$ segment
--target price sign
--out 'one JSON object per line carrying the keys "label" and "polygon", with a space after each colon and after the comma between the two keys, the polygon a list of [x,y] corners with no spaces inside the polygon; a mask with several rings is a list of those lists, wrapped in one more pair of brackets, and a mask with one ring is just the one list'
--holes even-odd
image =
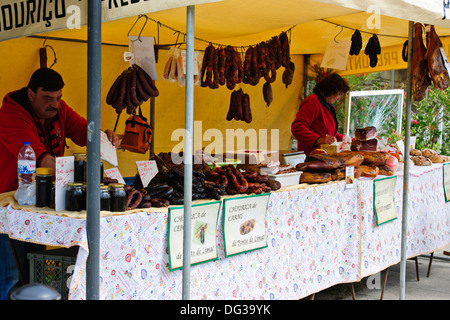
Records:
{"label": "price sign", "polygon": [[156,161],[152,160],[147,160],[149,161],[137,161],[136,163],[137,167],[143,186],[146,187],[152,179],[158,172]]}
{"label": "price sign", "polygon": [[116,167],[118,166],[117,152],[116,149],[113,144],[109,141],[107,136],[105,132],[101,131],[101,135],[100,139],[101,145],[101,159],[105,160],[106,161],[112,165]]}
{"label": "price sign", "polygon": [[118,168],[111,168],[109,169],[105,169],[104,172],[106,176],[113,179],[117,179],[119,183],[125,184],[125,182]]}
{"label": "price sign", "polygon": [[396,176],[392,176],[390,177],[374,180],[373,184],[374,192],[373,202],[377,223],[379,225],[393,220],[397,218],[396,208],[394,199],[396,182]]}
{"label": "price sign", "polygon": [[55,176],[55,210],[58,211],[65,210],[65,195],[67,187],[67,184],[74,181],[74,156],[69,156],[65,157],[56,157]]}

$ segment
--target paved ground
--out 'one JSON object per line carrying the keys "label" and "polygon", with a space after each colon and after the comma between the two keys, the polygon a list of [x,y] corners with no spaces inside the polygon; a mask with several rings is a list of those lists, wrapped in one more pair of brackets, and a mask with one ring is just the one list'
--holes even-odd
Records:
{"label": "paved ground", "polygon": [[[450,300],[450,256],[444,255],[444,251],[450,252],[450,246],[434,253],[429,278],[427,275],[429,260],[429,255],[421,256],[418,257],[419,276],[419,281],[417,281],[415,264],[414,260],[408,260],[406,264],[405,300]],[[356,300],[380,300],[382,289],[374,288],[375,283],[379,283],[381,287],[384,280],[385,272],[384,271],[369,280],[379,280],[377,281],[368,281],[366,277],[359,283],[354,284]],[[383,296],[383,300],[400,300],[400,263],[389,268],[386,286]],[[352,300],[351,287],[349,284],[342,284],[330,288],[315,294],[315,300]]]}

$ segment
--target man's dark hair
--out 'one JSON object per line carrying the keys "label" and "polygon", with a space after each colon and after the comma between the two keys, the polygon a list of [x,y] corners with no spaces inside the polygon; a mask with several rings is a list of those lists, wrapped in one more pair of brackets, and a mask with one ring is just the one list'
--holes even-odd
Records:
{"label": "man's dark hair", "polygon": [[314,87],[313,92],[317,94],[317,93],[321,94],[326,97],[336,94],[340,92],[344,94],[348,92],[350,89],[348,82],[336,73],[331,73],[326,76]]}
{"label": "man's dark hair", "polygon": [[61,75],[57,72],[49,68],[41,68],[36,70],[31,77],[27,87],[30,88],[35,93],[40,87],[44,91],[59,91],[64,87],[64,83]]}

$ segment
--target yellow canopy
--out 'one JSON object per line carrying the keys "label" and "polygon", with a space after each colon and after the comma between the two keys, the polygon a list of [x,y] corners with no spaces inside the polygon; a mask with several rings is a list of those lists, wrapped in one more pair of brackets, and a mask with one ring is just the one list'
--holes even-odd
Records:
{"label": "yellow canopy", "polygon": [[[278,72],[277,79],[272,85],[274,101],[267,108],[262,95],[263,80],[256,86],[242,85],[243,90],[249,94],[253,120],[250,124],[240,121],[226,121],[231,91],[224,87],[214,90],[196,86],[194,94],[194,117],[198,130],[194,142],[195,147],[204,147],[214,142],[211,133],[218,132],[225,136],[227,130],[254,130],[259,133],[266,130],[266,141],[258,141],[258,148],[271,149],[272,136],[279,141],[279,149],[288,150],[291,135],[290,126],[299,105],[303,90],[304,55],[309,54],[319,61],[330,40],[349,40],[356,29],[361,30],[364,47],[371,34],[378,34],[382,50],[377,68],[367,67],[367,57],[361,52],[359,56],[350,56],[345,74],[404,68],[406,64],[401,59],[401,50],[408,33],[408,21],[402,18],[378,14],[361,7],[345,7],[337,1],[327,3],[309,0],[283,0],[277,1],[239,0],[205,1],[186,2],[198,4],[195,8],[195,45],[197,50],[202,50],[211,42],[216,45],[231,45],[238,48],[259,43],[290,29],[292,59],[296,66],[293,84],[287,88],[281,81],[282,67]],[[66,85],[63,93],[65,101],[82,115],[86,117],[86,85],[87,81],[86,50],[87,28],[83,26],[78,29],[67,29],[37,34],[47,39],[26,37],[0,41],[0,48],[2,53],[0,81],[1,95],[25,86],[31,74],[39,65],[39,48],[47,44],[55,50],[57,63],[52,67],[63,75]],[[102,40],[104,44],[102,56],[102,129],[113,128],[117,117],[113,108],[105,103],[106,93],[116,77],[129,65],[122,57],[128,46],[127,34],[138,35],[155,37],[155,42],[160,45],[182,43],[186,32],[186,7],[175,7],[157,12],[141,11],[151,19],[144,25],[143,18],[132,28],[137,19],[138,15],[106,21],[102,24]],[[161,94],[156,99],[154,143],[156,153],[170,151],[181,142],[173,133],[184,126],[185,88],[161,79],[166,58],[167,50],[160,50],[157,68],[158,79],[156,84]],[[136,174],[135,161],[148,158],[148,156],[119,151],[119,169],[124,177]],[[443,15],[427,21],[435,23],[437,32],[447,48],[446,36],[450,35],[447,20],[441,21]],[[395,4],[401,4],[406,13],[413,4],[411,0],[396,0]],[[126,116],[124,112],[118,122],[117,133],[123,133]],[[249,148],[249,141],[233,146],[234,149]],[[0,36],[5,30],[5,20],[0,16]],[[52,52],[47,49],[49,65],[55,61]],[[77,146],[71,144],[67,154],[79,151]],[[149,102],[142,106],[144,114],[149,114]],[[429,2],[422,2],[421,9],[428,12]],[[123,3],[120,1],[104,1],[104,3]],[[224,149],[230,149],[223,140]],[[55,39],[68,39],[72,41],[60,41]],[[7,0],[12,3],[26,3]]]}

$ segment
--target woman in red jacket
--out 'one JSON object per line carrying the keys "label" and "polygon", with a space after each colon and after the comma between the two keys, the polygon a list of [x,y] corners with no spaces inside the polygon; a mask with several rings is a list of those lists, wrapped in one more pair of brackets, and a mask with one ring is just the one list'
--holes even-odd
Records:
{"label": "woman in red jacket", "polygon": [[342,141],[342,134],[338,134],[338,122],[336,116],[336,111],[333,104],[337,101],[350,90],[348,82],[341,77],[336,73],[331,73],[318,82],[313,90],[314,93],[306,98],[301,104],[294,120],[291,126],[291,132],[298,141],[298,151],[304,151],[305,155],[309,155],[311,151],[317,148],[322,144],[331,144],[336,141]]}

